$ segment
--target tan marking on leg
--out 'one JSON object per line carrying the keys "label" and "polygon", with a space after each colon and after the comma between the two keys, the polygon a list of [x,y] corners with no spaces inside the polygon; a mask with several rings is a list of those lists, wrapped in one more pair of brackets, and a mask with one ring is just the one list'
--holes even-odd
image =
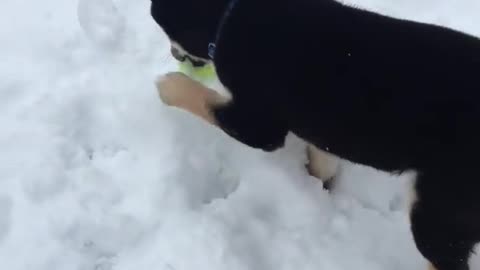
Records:
{"label": "tan marking on leg", "polygon": [[416,189],[416,183],[417,173],[415,172],[408,172],[410,180],[410,185],[408,193],[408,206],[411,214],[412,209],[418,201],[418,195]]}
{"label": "tan marking on leg", "polygon": [[339,168],[340,162],[339,158],[331,154],[321,150],[316,147],[312,145],[308,145],[307,152],[309,163],[307,167],[311,175],[316,177],[324,181],[332,180],[337,173]]}
{"label": "tan marking on leg", "polygon": [[229,99],[206,87],[200,83],[179,72],[172,73],[169,73],[159,78],[156,83],[157,89],[161,100],[167,105],[177,107],[185,110],[207,121],[212,124],[216,125],[216,122],[211,113],[211,107],[217,105],[225,104],[229,102]]}
{"label": "tan marking on leg", "polygon": [[429,264],[429,266],[428,270],[437,270],[436,267],[435,267],[431,264]]}

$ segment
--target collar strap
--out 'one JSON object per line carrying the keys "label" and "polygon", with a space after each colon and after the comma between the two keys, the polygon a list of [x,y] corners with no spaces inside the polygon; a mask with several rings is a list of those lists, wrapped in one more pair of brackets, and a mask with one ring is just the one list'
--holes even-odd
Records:
{"label": "collar strap", "polygon": [[239,0],[231,0],[226,9],[220,21],[216,34],[215,39],[214,41],[209,43],[208,46],[208,55],[212,61],[214,58],[216,50],[216,43],[218,42],[221,30],[226,22],[226,21]]}
{"label": "collar strap", "polygon": [[208,55],[212,61],[214,58],[214,57],[216,49],[216,44],[212,42],[208,44]]}

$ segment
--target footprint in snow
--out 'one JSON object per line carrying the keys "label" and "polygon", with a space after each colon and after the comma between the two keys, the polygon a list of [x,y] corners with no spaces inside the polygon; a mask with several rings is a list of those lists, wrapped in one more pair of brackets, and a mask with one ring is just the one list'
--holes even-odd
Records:
{"label": "footprint in snow", "polygon": [[81,27],[89,39],[95,44],[103,48],[111,50],[117,50],[121,47],[123,40],[123,36],[125,32],[125,21],[112,1],[113,0],[79,0],[77,10],[78,19]]}

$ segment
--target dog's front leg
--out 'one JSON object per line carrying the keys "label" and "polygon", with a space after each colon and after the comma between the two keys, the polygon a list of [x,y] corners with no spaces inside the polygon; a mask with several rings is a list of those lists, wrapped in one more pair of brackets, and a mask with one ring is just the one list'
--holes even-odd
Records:
{"label": "dog's front leg", "polygon": [[217,126],[229,135],[239,141],[251,147],[271,151],[283,146],[288,130],[287,126],[282,120],[281,116],[275,113],[275,105],[259,99],[251,98],[243,100],[235,97],[229,98],[223,96],[180,73],[170,73],[160,78],[157,82],[157,86],[160,97],[165,104],[181,108],[190,112]]}

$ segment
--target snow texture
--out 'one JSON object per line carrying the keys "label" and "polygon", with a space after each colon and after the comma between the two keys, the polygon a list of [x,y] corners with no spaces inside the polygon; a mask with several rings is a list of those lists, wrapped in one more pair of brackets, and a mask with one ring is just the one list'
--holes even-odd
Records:
{"label": "snow texture", "polygon": [[[395,177],[361,166],[345,163],[338,187],[332,194],[324,191],[320,182],[308,176],[304,168],[305,158],[303,141],[291,136],[285,149],[269,154],[247,148],[184,112],[163,106],[157,96],[154,81],[156,76],[177,68],[170,57],[168,40],[149,15],[149,1],[113,0],[2,0],[0,4],[0,195],[0,264],[2,269],[17,270],[151,270],[224,270],[315,269],[424,270],[427,264],[416,249],[409,230],[407,211],[409,180],[407,176]],[[480,35],[479,0],[357,0],[349,3],[397,16],[446,25]],[[473,269],[480,269],[478,258],[473,258]]]}

